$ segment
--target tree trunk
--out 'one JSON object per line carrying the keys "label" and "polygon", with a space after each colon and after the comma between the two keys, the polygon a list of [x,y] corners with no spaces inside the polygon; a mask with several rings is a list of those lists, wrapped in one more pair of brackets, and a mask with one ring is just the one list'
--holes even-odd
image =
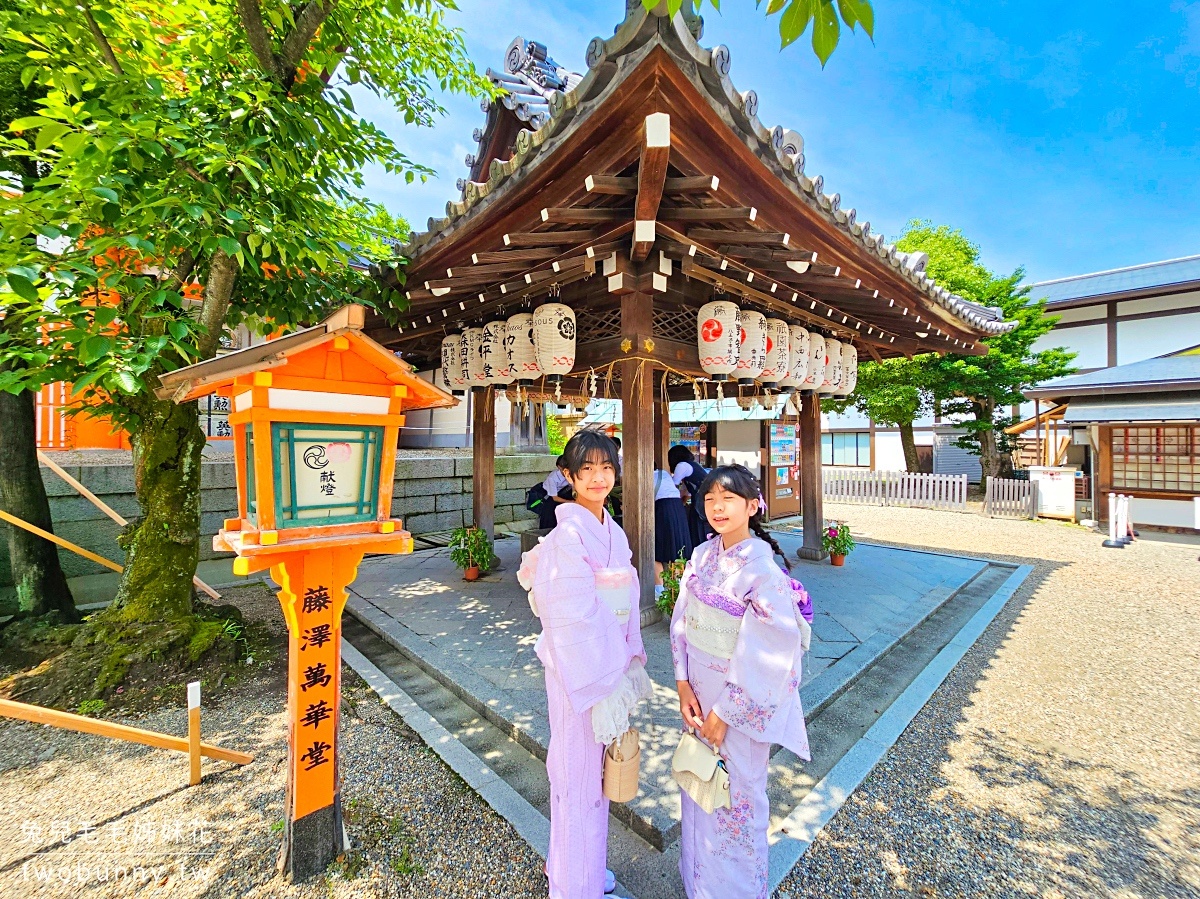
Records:
{"label": "tree trunk", "polygon": [[973,411],[978,422],[985,423],[990,426],[980,429],[977,433],[980,450],[980,462],[984,484],[988,477],[999,477],[1001,469],[1001,460],[993,424],[994,420],[994,406],[991,401],[972,403]]}
{"label": "tree trunk", "polygon": [[[0,392],[0,465],[0,503],[6,511],[41,529],[54,532],[47,496],[37,459],[34,394],[26,390],[18,394]],[[75,622],[80,618],[60,563],[56,546],[43,538],[8,524],[8,551],[20,612],[34,615],[44,615],[56,611],[63,621]]]}
{"label": "tree trunk", "polygon": [[124,619],[147,622],[184,617],[192,613],[192,580],[199,557],[201,454],[206,440],[200,426],[196,402],[146,401],[139,425],[132,434],[136,494],[143,516],[124,529],[120,541],[126,553],[125,569],[114,605],[114,612]]}
{"label": "tree trunk", "polygon": [[907,472],[917,473],[921,470],[915,441],[913,421],[898,423],[899,430]]}

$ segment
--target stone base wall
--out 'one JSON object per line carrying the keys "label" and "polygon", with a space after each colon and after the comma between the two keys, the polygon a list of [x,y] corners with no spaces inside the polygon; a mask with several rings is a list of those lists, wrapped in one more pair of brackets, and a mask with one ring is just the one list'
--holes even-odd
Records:
{"label": "stone base wall", "polygon": [[[415,534],[447,530],[472,523],[472,459],[456,455],[397,459],[392,516],[404,519],[406,529]],[[125,557],[115,541],[120,527],[46,467],[40,470],[49,496],[55,532],[66,539],[121,564]],[[496,524],[535,522],[536,516],[524,508],[526,490],[540,482],[555,464],[553,455],[500,455],[496,457]],[[237,508],[234,466],[232,462],[205,462],[202,466],[200,559],[204,560],[229,555],[213,552],[212,539],[227,518],[235,517]],[[140,513],[134,493],[132,465],[62,466],[125,519],[133,521]],[[11,613],[12,580],[7,549],[8,524],[0,521],[0,615]],[[67,577],[103,573],[109,570],[64,549],[58,551]]]}

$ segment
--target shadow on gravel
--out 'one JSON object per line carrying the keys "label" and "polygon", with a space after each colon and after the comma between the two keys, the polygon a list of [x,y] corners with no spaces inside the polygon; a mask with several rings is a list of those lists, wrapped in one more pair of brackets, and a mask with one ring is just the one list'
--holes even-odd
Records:
{"label": "shadow on gravel", "polygon": [[[1200,894],[1200,792],[1190,791],[1155,792],[1134,773],[1083,761],[988,730],[975,731],[972,744],[963,743],[961,732],[976,691],[1025,608],[1053,572],[1071,563],[1022,559],[990,553],[972,553],[980,559],[1035,564],[1034,571],[854,795],[847,802],[774,895],[780,899],[807,897],[996,897],[1027,896],[1192,899]],[[963,782],[962,772],[969,772],[974,783]]]}

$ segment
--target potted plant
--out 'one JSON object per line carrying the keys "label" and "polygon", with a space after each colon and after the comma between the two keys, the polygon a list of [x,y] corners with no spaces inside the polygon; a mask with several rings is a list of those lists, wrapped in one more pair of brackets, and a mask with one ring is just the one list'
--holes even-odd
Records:
{"label": "potted plant", "polygon": [[679,594],[681,577],[687,561],[681,557],[665,565],[662,575],[663,589],[657,596],[655,601],[657,607],[664,617],[670,619]]}
{"label": "potted plant", "polygon": [[453,530],[450,546],[452,561],[464,571],[464,578],[468,581],[475,581],[490,570],[493,557],[493,549],[485,531],[474,527],[460,527]]}
{"label": "potted plant", "polygon": [[829,553],[831,564],[835,566],[844,566],[845,557],[855,548],[855,543],[852,537],[847,523],[835,521],[826,525],[822,535],[822,548]]}

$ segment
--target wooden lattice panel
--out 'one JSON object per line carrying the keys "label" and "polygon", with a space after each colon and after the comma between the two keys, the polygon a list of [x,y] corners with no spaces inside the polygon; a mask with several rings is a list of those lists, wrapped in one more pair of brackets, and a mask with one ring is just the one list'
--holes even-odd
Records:
{"label": "wooden lattice panel", "polygon": [[683,309],[685,310],[655,310],[653,318],[652,335],[687,343],[695,343],[697,322],[695,310]]}
{"label": "wooden lattice panel", "polygon": [[586,309],[577,310],[576,326],[577,334],[588,340],[600,340],[620,336],[621,332],[621,313],[619,308],[596,312]]}

